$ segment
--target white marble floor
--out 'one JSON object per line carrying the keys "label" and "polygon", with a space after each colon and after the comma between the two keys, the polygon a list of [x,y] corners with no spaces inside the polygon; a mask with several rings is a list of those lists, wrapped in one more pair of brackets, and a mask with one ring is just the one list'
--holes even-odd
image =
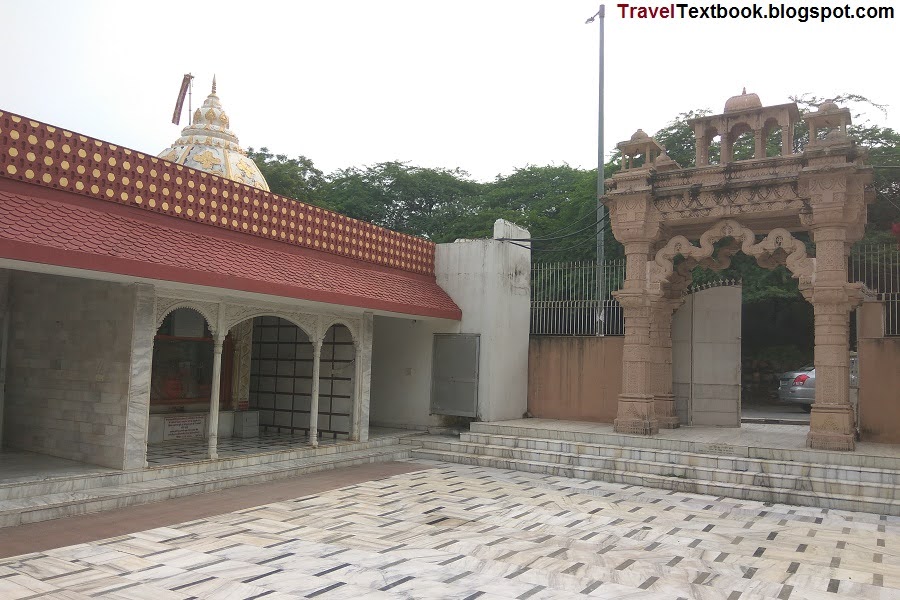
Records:
{"label": "white marble floor", "polygon": [[900,599],[900,519],[870,514],[775,505],[614,484],[432,462],[433,469],[358,484],[341,489],[109,539],[0,560],[0,598],[123,599],[149,598],[155,600],[320,598],[324,600],[358,598],[556,599],[586,597],[617,599],[749,599],[812,600],[840,597]]}

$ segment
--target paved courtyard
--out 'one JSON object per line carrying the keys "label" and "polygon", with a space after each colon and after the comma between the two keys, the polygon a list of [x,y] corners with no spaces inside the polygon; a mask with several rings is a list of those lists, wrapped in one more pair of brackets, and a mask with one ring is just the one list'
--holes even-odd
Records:
{"label": "paved courtyard", "polygon": [[567,598],[751,599],[900,598],[900,518],[742,501],[661,490],[467,466],[424,463],[429,469],[123,536],[0,560],[0,598],[119,599],[262,598],[456,598],[460,599]]}

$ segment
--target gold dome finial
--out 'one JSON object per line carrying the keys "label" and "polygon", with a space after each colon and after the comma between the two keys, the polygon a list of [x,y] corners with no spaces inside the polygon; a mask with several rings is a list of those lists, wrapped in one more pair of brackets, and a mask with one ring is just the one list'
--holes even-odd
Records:
{"label": "gold dome finial", "polygon": [[[746,87],[744,86],[742,91],[742,95],[746,95],[747,91],[746,93]],[[215,86],[215,83],[214,84]]]}
{"label": "gold dome finial", "polygon": [[214,74],[212,82],[212,88],[211,92],[212,94],[216,94],[216,77]]}

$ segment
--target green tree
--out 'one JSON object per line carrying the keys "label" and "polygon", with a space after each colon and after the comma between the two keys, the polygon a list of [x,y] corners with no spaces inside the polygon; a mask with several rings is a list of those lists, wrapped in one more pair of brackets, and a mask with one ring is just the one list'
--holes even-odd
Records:
{"label": "green tree", "polygon": [[273,155],[265,146],[256,151],[252,148],[248,149],[247,156],[254,161],[267,181],[272,192],[290,198],[304,202],[321,205],[321,192],[326,179],[322,171],[316,168],[312,160],[302,155],[294,159],[283,154]]}
{"label": "green tree", "polygon": [[430,169],[394,161],[361,168],[355,167],[340,170],[330,175],[323,189],[323,199],[326,205],[346,215],[372,222],[398,231],[423,236],[436,241],[447,241],[454,222],[466,215],[469,209],[469,199],[480,191],[482,184],[471,180],[467,172],[457,169]]}

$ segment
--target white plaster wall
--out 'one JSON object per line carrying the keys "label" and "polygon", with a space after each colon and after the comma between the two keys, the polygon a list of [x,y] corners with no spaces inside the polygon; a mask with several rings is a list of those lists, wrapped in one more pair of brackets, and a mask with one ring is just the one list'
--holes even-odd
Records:
{"label": "white plaster wall", "polygon": [[[128,285],[16,271],[10,276],[10,343],[7,370],[4,443],[8,446],[115,468],[122,468],[125,463],[126,430],[136,289]],[[136,427],[145,427],[146,421],[139,418]]]}
{"label": "white plaster wall", "polygon": [[439,417],[429,415],[430,401],[433,337],[435,333],[455,333],[459,331],[459,323],[450,321],[420,320],[375,316],[372,358],[370,421],[371,425],[422,429],[439,424]]}
{"label": "white plaster wall", "polygon": [[459,329],[459,333],[477,333],[481,335],[480,348],[478,416],[480,420],[489,421],[521,418],[527,409],[527,388],[530,310],[530,250],[495,238],[529,238],[528,231],[503,220],[495,222],[494,240],[459,240],[453,243],[438,245],[436,251],[436,270],[437,282],[461,308],[463,316]]}

